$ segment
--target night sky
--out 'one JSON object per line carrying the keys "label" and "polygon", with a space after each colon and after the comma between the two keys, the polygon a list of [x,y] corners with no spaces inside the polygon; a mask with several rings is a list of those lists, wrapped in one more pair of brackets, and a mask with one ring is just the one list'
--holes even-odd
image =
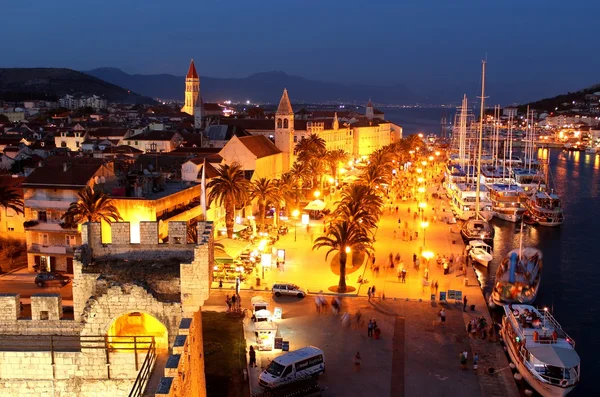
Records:
{"label": "night sky", "polygon": [[200,74],[215,77],[243,77],[258,72],[277,70],[309,78],[330,81],[382,84],[402,83],[417,91],[429,90],[437,85],[478,80],[481,59],[488,56],[489,78],[499,81],[558,81],[574,90],[600,82],[600,35],[597,30],[600,1],[510,0],[499,1],[477,0],[360,0],[333,1],[329,0],[184,1],[129,0],[74,1],[21,0],[2,2],[0,30],[0,67],[67,67],[82,71],[106,66],[119,68],[129,73],[167,73],[184,75],[190,58],[194,58]]}

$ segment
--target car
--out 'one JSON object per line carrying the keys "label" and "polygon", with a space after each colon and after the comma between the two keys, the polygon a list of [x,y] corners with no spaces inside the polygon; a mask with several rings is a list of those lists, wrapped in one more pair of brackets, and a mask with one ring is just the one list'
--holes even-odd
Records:
{"label": "car", "polygon": [[292,296],[296,296],[302,298],[306,296],[306,291],[302,289],[296,285],[291,283],[277,282],[273,284],[272,291],[273,294],[278,297],[283,295]]}
{"label": "car", "polygon": [[71,281],[70,278],[59,273],[51,272],[42,272],[37,275],[35,279],[35,283],[38,287],[42,287],[50,285],[56,285],[65,286]]}

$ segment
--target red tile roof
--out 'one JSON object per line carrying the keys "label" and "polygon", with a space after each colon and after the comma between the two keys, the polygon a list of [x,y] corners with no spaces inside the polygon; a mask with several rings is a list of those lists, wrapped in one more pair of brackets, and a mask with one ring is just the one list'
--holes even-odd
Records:
{"label": "red tile roof", "polygon": [[190,64],[188,72],[186,76],[186,79],[193,78],[197,79],[199,78],[195,67],[194,60],[192,59]]}
{"label": "red tile roof", "polygon": [[253,136],[240,137],[238,138],[242,143],[247,148],[258,158],[261,158],[277,154],[281,152],[269,139],[262,135],[257,135]]}
{"label": "red tile roof", "polygon": [[[90,181],[102,166],[102,164],[86,163],[74,162],[72,158],[62,158],[62,162],[52,161],[50,163],[46,162],[43,167],[37,168],[26,178],[22,185],[25,188],[44,188],[67,189],[81,189]],[[69,164],[65,172],[63,163]]]}

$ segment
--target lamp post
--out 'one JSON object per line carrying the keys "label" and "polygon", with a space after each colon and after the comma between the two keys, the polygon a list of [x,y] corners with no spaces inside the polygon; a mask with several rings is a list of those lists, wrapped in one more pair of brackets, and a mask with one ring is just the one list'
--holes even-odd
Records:
{"label": "lamp post", "polygon": [[297,226],[297,220],[299,213],[299,209],[298,211],[297,209],[292,212],[292,215],[294,219],[294,240],[296,243],[297,239],[297,230],[296,232]]}
{"label": "lamp post", "polygon": [[423,247],[425,247],[426,240],[425,237],[425,233],[427,226],[428,228],[429,223],[422,220],[421,225],[423,229]]}

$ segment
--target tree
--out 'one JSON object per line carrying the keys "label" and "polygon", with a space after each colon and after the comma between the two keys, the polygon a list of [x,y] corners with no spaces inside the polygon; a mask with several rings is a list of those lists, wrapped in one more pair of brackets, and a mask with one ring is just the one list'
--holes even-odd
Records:
{"label": "tree", "polygon": [[346,163],[350,157],[348,153],[341,149],[335,150],[327,151],[325,156],[329,170],[333,178],[337,180],[338,176],[338,165],[341,163]]}
{"label": "tree", "polygon": [[0,205],[4,207],[9,208],[13,210],[17,213],[24,214],[23,205],[23,201],[20,195],[13,189],[6,186],[0,186]]}
{"label": "tree", "polygon": [[382,211],[383,201],[381,197],[374,192],[374,190],[365,185],[355,183],[344,189],[341,194],[341,199],[333,213],[334,219],[340,221],[347,221],[352,223],[356,223],[357,227],[361,228],[367,233],[373,233],[376,228]]}
{"label": "tree", "polygon": [[276,183],[272,180],[265,178],[260,178],[252,183],[251,192],[251,200],[258,199],[261,226],[264,227],[266,206],[270,203],[275,203],[279,206],[278,204],[281,200],[281,196],[277,187]]}
{"label": "tree", "polygon": [[295,151],[298,157],[298,161],[305,162],[313,158],[317,158],[322,157],[326,150],[326,143],[324,139],[313,133],[296,144]]}
{"label": "tree", "polygon": [[279,190],[281,195],[281,199],[284,203],[288,216],[290,215],[290,204],[293,203],[295,209],[303,197],[301,188],[299,186],[298,182],[294,176],[290,173],[284,173],[281,177],[277,182],[277,187]]}
{"label": "tree", "polygon": [[206,188],[210,190],[208,197],[209,204],[216,200],[218,205],[225,207],[225,220],[228,238],[233,238],[234,220],[236,207],[245,204],[248,200],[251,184],[245,177],[240,164],[234,163],[230,165],[226,164],[221,165],[217,171],[217,176],[211,179]]}
{"label": "tree", "polygon": [[346,274],[347,250],[364,251],[370,254],[372,241],[365,232],[353,222],[346,221],[334,222],[328,229],[326,236],[317,237],[313,245],[313,249],[319,249],[323,247],[328,247],[330,248],[325,257],[326,261],[330,253],[337,251],[339,252],[339,263],[340,267],[339,271],[340,275],[338,286],[338,292],[345,292],[347,288],[346,285]]}
{"label": "tree", "polygon": [[256,119],[261,119],[265,117],[264,113],[264,109],[263,109],[259,107],[252,107],[248,109],[248,117]]}
{"label": "tree", "polygon": [[114,222],[122,220],[118,210],[113,203],[113,201],[110,197],[100,190],[95,190],[88,186],[78,193],[78,200],[70,204],[69,208],[61,217],[64,221],[65,225],[72,227],[80,223],[87,222],[99,222],[104,221],[110,224]]}

